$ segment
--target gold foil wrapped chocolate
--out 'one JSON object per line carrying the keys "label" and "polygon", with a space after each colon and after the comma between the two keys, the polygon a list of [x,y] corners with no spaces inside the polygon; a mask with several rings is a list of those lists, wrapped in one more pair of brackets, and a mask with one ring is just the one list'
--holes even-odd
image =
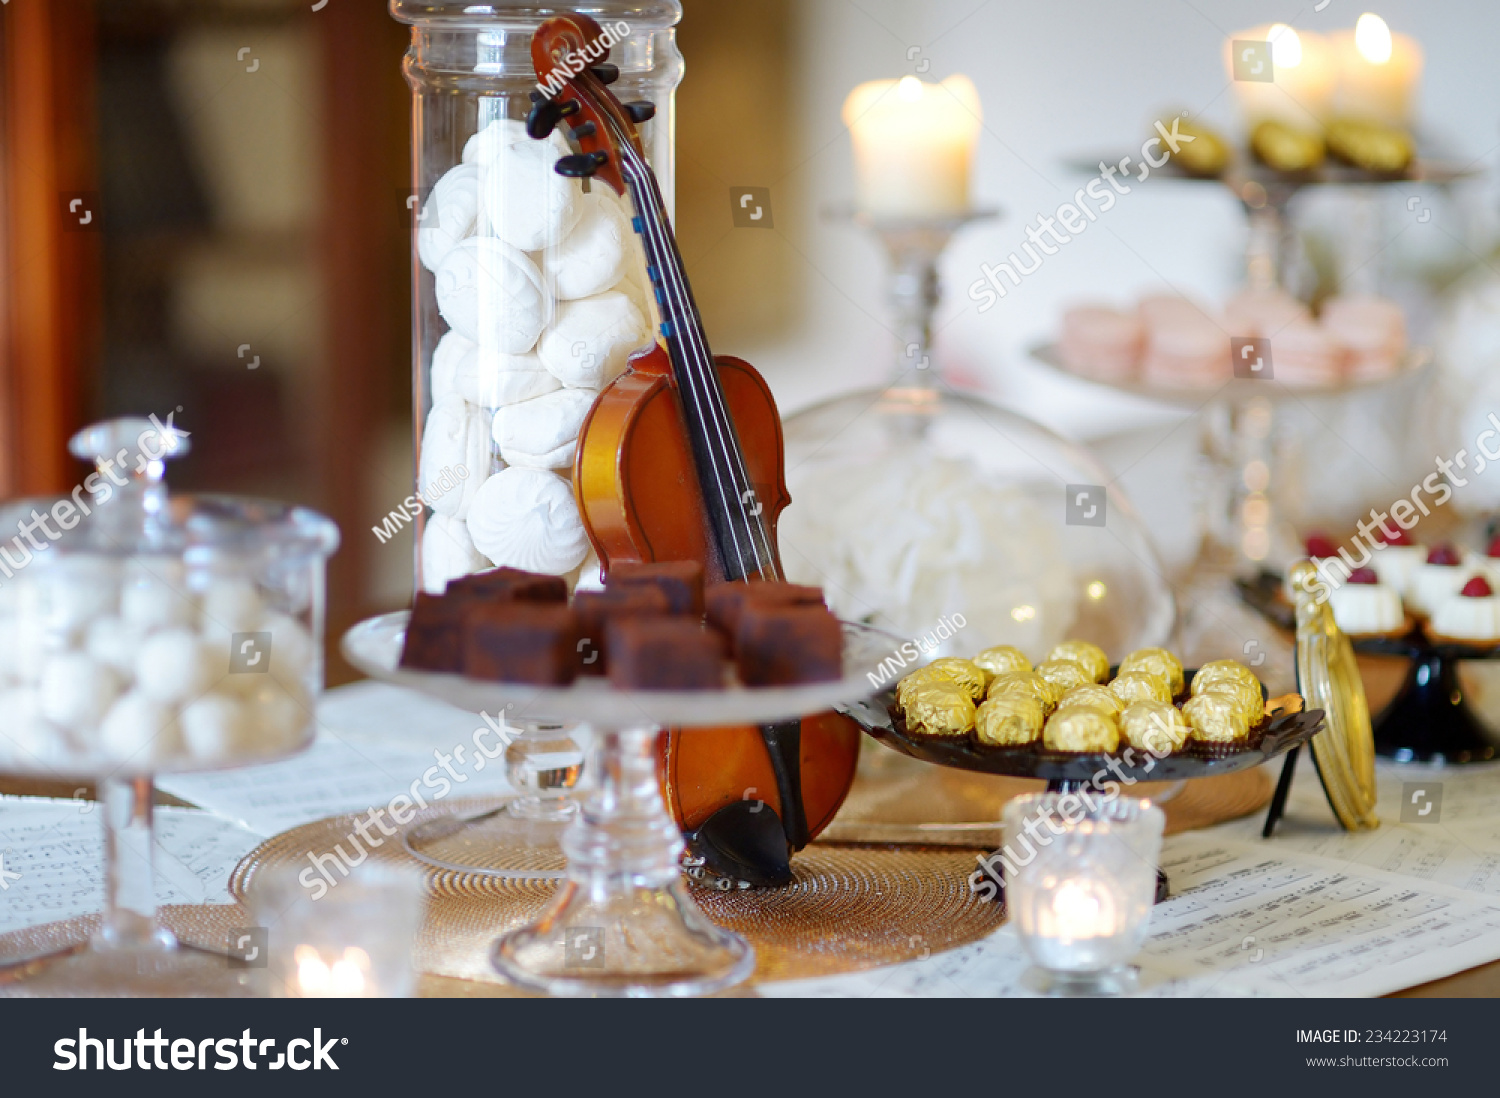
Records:
{"label": "gold foil wrapped chocolate", "polygon": [[1095,681],[1086,668],[1075,661],[1064,659],[1049,659],[1036,665],[1035,673],[1047,681],[1066,690],[1076,686],[1090,684]]}
{"label": "gold foil wrapped chocolate", "polygon": [[1229,146],[1217,132],[1205,126],[1192,122],[1178,120],[1174,127],[1175,131],[1188,140],[1178,142],[1176,151],[1167,150],[1173,163],[1189,174],[1197,176],[1217,176],[1227,167],[1230,157]]}
{"label": "gold foil wrapped chocolate", "polygon": [[1117,697],[1123,706],[1138,701],[1152,701],[1171,704],[1173,695],[1166,679],[1154,673],[1143,670],[1121,672],[1109,685],[1108,689]]}
{"label": "gold foil wrapped chocolate", "polygon": [[1171,652],[1162,648],[1143,648],[1130,653],[1120,664],[1119,673],[1143,671],[1158,675],[1166,680],[1174,698],[1182,693],[1185,687],[1184,669],[1180,660]]}
{"label": "gold foil wrapped chocolate", "polygon": [[1054,647],[1048,656],[1048,661],[1059,660],[1070,660],[1082,666],[1093,683],[1104,683],[1109,677],[1109,661],[1103,649],[1087,641],[1075,640],[1068,640]]}
{"label": "gold foil wrapped chocolate", "polygon": [[1190,735],[1190,729],[1181,711],[1170,703],[1146,700],[1134,702],[1126,707],[1119,718],[1121,736],[1129,746],[1161,756],[1180,750]]}
{"label": "gold foil wrapped chocolate", "polygon": [[1252,132],[1250,142],[1252,150],[1259,159],[1274,169],[1285,172],[1301,172],[1313,170],[1322,164],[1324,157],[1324,142],[1320,134],[1298,129],[1276,121],[1267,120],[1259,123]]}
{"label": "gold foil wrapped chocolate", "polygon": [[941,658],[909,675],[897,687],[897,701],[904,704],[907,691],[919,685],[944,681],[955,683],[967,692],[971,700],[976,702],[984,698],[989,676],[980,667],[969,660],[952,657]]}
{"label": "gold foil wrapped chocolate", "polygon": [[1044,746],[1050,749],[1068,752],[1114,752],[1119,746],[1119,727],[1114,717],[1094,709],[1079,707],[1058,709],[1045,723],[1043,735]]}
{"label": "gold foil wrapped chocolate", "polygon": [[966,736],[975,727],[976,709],[972,698],[965,688],[951,681],[931,681],[918,684],[910,689],[903,704],[903,709],[908,729],[912,734],[940,737]]}
{"label": "gold foil wrapped chocolate", "polygon": [[1207,692],[1188,699],[1182,708],[1182,713],[1191,729],[1190,738],[1208,743],[1233,744],[1242,742],[1248,738],[1249,726],[1244,714],[1233,698],[1219,693]]}
{"label": "gold foil wrapped chocolate", "polygon": [[1252,728],[1258,725],[1264,717],[1264,700],[1259,686],[1250,686],[1236,680],[1226,679],[1214,683],[1205,690],[1199,696],[1211,694],[1230,698],[1245,718],[1248,726]]}
{"label": "gold foil wrapped chocolate", "polygon": [[1207,662],[1195,673],[1191,686],[1191,693],[1196,695],[1205,691],[1213,684],[1226,680],[1239,682],[1259,689],[1260,683],[1254,674],[1243,664],[1236,660],[1227,659]]}
{"label": "gold foil wrapped chocolate", "polygon": [[1043,706],[1045,712],[1051,712],[1057,705],[1065,691],[1063,687],[1046,680],[1034,672],[1028,671],[999,676],[990,685],[987,696],[991,699],[1007,694],[1023,693],[1036,698]]}
{"label": "gold foil wrapped chocolate", "polygon": [[1328,152],[1342,161],[1373,173],[1390,174],[1404,171],[1415,157],[1415,150],[1411,137],[1403,131],[1374,123],[1348,119],[1331,121],[1326,128],[1326,139]]}
{"label": "gold foil wrapped chocolate", "polygon": [[1002,645],[988,648],[980,652],[973,658],[973,662],[993,677],[997,677],[1014,673],[1030,672],[1032,668],[1031,661],[1018,649],[1012,646]]}
{"label": "gold foil wrapped chocolate", "polygon": [[1058,708],[1079,707],[1096,709],[1116,718],[1125,706],[1110,688],[1096,684],[1087,684],[1069,689],[1059,701]]}
{"label": "gold foil wrapped chocolate", "polygon": [[1015,692],[990,698],[978,708],[976,719],[976,736],[980,743],[992,746],[1014,746],[1032,743],[1041,735],[1045,714],[1042,702],[1030,694]]}

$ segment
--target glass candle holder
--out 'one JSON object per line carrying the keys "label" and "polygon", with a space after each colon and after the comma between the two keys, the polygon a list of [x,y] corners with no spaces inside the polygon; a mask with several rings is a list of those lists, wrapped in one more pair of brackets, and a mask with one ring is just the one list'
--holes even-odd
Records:
{"label": "glass candle holder", "polygon": [[1123,798],[1087,800],[1076,793],[1045,793],[1014,798],[1003,811],[1005,843],[1002,854],[1009,917],[1035,966],[1026,975],[1027,986],[1048,995],[1107,995],[1128,993],[1136,987],[1136,970],[1127,963],[1144,942],[1155,892],[1165,813],[1148,801]]}
{"label": "glass candle holder", "polygon": [[423,874],[411,866],[366,863],[329,888],[321,879],[311,891],[291,868],[276,872],[263,879],[257,878],[249,899],[258,927],[265,930],[269,996],[276,998],[405,998],[414,994],[416,973],[413,963],[413,945],[422,917],[424,891]]}

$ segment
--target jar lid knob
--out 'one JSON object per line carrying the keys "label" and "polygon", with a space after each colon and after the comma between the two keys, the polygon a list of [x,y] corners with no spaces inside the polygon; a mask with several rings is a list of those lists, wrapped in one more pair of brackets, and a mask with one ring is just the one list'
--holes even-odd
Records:
{"label": "jar lid knob", "polygon": [[153,414],[149,417],[122,417],[103,421],[82,429],[70,439],[69,450],[76,458],[93,462],[100,470],[115,466],[136,479],[154,483],[162,481],[165,459],[184,456],[190,451],[189,433],[175,426],[172,412],[164,423]]}

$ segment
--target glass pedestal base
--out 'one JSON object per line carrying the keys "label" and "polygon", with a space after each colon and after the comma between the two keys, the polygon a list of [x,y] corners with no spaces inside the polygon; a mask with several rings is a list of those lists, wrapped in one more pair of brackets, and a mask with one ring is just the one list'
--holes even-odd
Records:
{"label": "glass pedestal base", "polygon": [[617,997],[698,996],[724,990],[748,978],[754,970],[754,953],[747,941],[714,925],[689,897],[679,866],[683,842],[663,803],[656,771],[657,728],[603,732],[598,756],[599,787],[564,834],[561,842],[568,859],[565,883],[539,921],[499,938],[492,957],[498,972],[520,987],[555,995]]}
{"label": "glass pedestal base", "polygon": [[1113,997],[1133,994],[1139,987],[1139,972],[1134,966],[1123,965],[1095,972],[1061,972],[1034,966],[1026,970],[1022,977],[1023,986],[1039,995],[1064,998],[1081,997]]}
{"label": "glass pedestal base", "polygon": [[228,956],[180,945],[164,930],[158,930],[155,940],[144,944],[120,947],[102,946],[98,943],[26,961],[0,971],[0,997],[83,998],[243,998],[264,996],[263,969],[231,967]]}

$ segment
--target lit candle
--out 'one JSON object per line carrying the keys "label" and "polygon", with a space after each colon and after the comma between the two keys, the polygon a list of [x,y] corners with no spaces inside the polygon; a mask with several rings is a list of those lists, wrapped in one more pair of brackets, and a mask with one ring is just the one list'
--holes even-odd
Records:
{"label": "lit candle", "polygon": [[1377,14],[1365,13],[1360,16],[1353,32],[1342,32],[1333,39],[1339,78],[1334,108],[1340,116],[1382,123],[1401,128],[1410,128],[1415,95],[1422,71],[1423,55],[1420,46],[1409,36],[1392,34],[1387,25]]}
{"label": "lit candle", "polygon": [[296,997],[309,998],[339,997],[344,998],[378,997],[379,991],[370,987],[366,976],[372,966],[368,954],[358,947],[346,947],[342,955],[329,964],[315,946],[298,945],[293,953],[296,966]]}
{"label": "lit candle", "polygon": [[1109,938],[1119,933],[1120,927],[1112,897],[1109,892],[1086,880],[1065,880],[1053,894],[1050,904],[1038,913],[1037,933],[1068,943],[1098,938]]}
{"label": "lit candle", "polygon": [[[1284,24],[1272,24],[1233,34],[1226,46],[1226,63],[1243,113],[1251,126],[1265,120],[1276,120],[1301,129],[1319,129],[1328,116],[1336,72],[1328,43],[1318,35],[1307,31],[1298,32]],[[1272,80],[1263,81],[1250,78],[1243,59],[1234,57],[1235,41],[1270,42]]]}
{"label": "lit candle", "polygon": [[973,151],[982,121],[979,99],[970,79],[957,74],[936,85],[908,76],[898,80],[873,81],[854,88],[844,103],[842,118],[851,131],[854,147],[857,205],[862,212],[890,218],[942,217],[966,213],[970,206],[970,173]]}

